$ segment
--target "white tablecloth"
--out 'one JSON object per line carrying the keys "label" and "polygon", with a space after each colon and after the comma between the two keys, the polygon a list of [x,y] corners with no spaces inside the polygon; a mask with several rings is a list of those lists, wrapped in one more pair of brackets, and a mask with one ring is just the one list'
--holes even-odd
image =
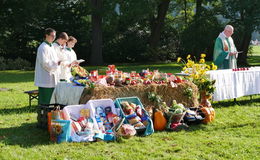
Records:
{"label": "white tablecloth", "polygon": [[79,101],[81,96],[84,89],[84,87],[80,86],[76,86],[71,83],[61,82],[59,83],[58,83],[54,90],[50,103],[52,104],[56,103],[66,105],[75,105],[79,104]]}
{"label": "white tablecloth", "polygon": [[248,95],[259,94],[260,92],[260,67],[252,67],[248,70],[244,71],[232,71],[231,69],[221,70],[211,71],[207,72],[212,80],[216,79],[216,81],[215,85],[216,89],[213,95],[213,101],[218,101],[228,99],[238,98],[239,97]]}

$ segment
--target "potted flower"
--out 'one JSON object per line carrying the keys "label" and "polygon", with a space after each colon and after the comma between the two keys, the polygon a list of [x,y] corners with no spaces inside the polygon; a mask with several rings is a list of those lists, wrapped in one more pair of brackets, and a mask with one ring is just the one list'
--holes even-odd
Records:
{"label": "potted flower", "polygon": [[211,80],[206,72],[210,70],[216,70],[217,68],[217,66],[212,63],[211,65],[206,64],[205,61],[206,54],[201,54],[199,62],[192,60],[190,55],[187,56],[186,61],[182,59],[179,57],[177,60],[177,62],[182,62],[183,66],[184,65],[182,69],[184,73],[188,74],[188,79],[194,83],[195,84],[196,84],[199,90],[201,102],[202,101],[206,99],[210,99],[215,90],[214,83],[215,85],[215,80]]}

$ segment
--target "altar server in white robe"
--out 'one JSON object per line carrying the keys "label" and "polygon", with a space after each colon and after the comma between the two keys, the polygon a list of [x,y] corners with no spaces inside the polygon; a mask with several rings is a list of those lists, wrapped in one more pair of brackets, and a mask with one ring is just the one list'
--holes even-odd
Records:
{"label": "altar server in white robe", "polygon": [[63,75],[65,80],[68,82],[69,82],[72,77],[71,72],[71,67],[75,65],[76,65],[80,64],[75,60],[77,60],[77,56],[74,50],[73,49],[73,48],[77,42],[77,39],[75,37],[71,36],[69,36],[69,38],[67,42],[66,50],[65,51],[66,59],[65,63],[63,63],[61,71],[61,75]]}
{"label": "altar server in white robe", "polygon": [[59,68],[59,81],[65,81],[66,79],[65,75],[62,72],[62,71],[67,63],[66,64],[67,57],[65,52],[66,50],[66,42],[67,42],[69,38],[66,32],[61,32],[59,35],[59,36],[55,42],[53,44],[55,50],[58,57],[61,62],[61,64]]}
{"label": "altar server in white robe", "polygon": [[37,53],[35,68],[35,74],[34,81],[35,85],[39,87],[39,104],[49,104],[54,88],[58,81],[58,70],[60,63],[59,59],[52,44],[52,43],[55,39],[56,35],[56,31],[55,30],[51,28],[47,28],[45,31],[45,39],[38,48]]}

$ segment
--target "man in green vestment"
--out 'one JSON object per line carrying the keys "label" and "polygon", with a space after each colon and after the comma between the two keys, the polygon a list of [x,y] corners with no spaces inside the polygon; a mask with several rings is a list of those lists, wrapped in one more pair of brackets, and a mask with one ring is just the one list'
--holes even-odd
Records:
{"label": "man in green vestment", "polygon": [[237,68],[237,57],[238,53],[233,40],[231,36],[232,36],[234,29],[231,25],[227,25],[224,30],[224,31],[220,33],[215,42],[213,57],[214,64],[218,66],[218,69],[230,69]]}

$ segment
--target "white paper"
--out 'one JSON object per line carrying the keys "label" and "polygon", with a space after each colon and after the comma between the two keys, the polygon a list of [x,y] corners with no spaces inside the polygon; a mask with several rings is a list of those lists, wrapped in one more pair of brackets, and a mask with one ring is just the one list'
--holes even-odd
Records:
{"label": "white paper", "polygon": [[86,60],[80,59],[75,61],[78,63],[81,63],[85,61]]}

